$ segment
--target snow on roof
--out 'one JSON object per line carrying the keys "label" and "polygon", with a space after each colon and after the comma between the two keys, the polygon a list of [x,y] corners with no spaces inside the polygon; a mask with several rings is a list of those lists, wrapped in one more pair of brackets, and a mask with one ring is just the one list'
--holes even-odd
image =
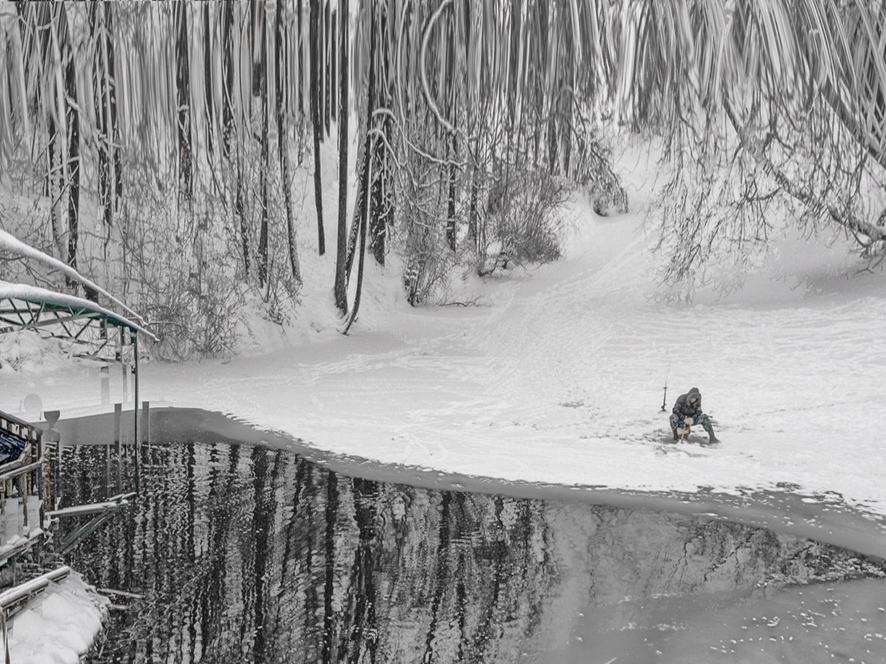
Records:
{"label": "snow on roof", "polygon": [[[5,250],[40,262],[49,267],[60,271],[67,276],[88,288],[102,295],[119,306],[142,325],[146,324],[142,317],[108,292],[90,280],[86,278],[69,265],[26,244],[4,230],[0,229],[0,250]],[[153,337],[153,335],[145,329],[127,321],[127,326],[140,330]],[[88,308],[94,309],[93,303],[89,303]],[[111,314],[114,318],[120,318],[115,314]]]}
{"label": "snow on roof", "polygon": [[0,280],[0,299],[14,299],[37,303],[45,303],[60,306],[75,307],[83,310],[100,314],[116,325],[122,326],[146,335],[156,341],[157,337],[143,326],[117,314],[110,310],[91,301],[78,297],[45,289],[40,287]]}

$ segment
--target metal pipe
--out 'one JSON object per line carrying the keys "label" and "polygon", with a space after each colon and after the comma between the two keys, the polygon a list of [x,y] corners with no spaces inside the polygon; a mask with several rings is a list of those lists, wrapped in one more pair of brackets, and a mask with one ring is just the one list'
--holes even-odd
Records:
{"label": "metal pipe", "polygon": [[4,592],[0,594],[0,610],[5,611],[10,606],[20,600],[44,589],[51,582],[60,580],[64,578],[71,572],[71,568],[66,565]]}
{"label": "metal pipe", "polygon": [[135,453],[135,492],[137,497],[140,489],[140,462],[141,458],[140,453],[139,418],[139,377],[138,370],[139,366],[138,361],[138,332],[133,330],[131,339],[134,347],[134,431]]}

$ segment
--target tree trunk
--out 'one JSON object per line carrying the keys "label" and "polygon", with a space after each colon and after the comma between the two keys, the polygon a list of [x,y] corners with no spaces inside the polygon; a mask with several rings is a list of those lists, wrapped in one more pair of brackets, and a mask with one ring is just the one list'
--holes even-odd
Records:
{"label": "tree trunk", "polygon": [[552,176],[557,172],[558,156],[558,152],[557,148],[558,142],[557,130],[556,106],[551,104],[547,125],[548,141],[548,152],[549,172]]}
{"label": "tree trunk", "polygon": [[248,277],[251,268],[248,234],[248,228],[245,214],[241,168],[239,162],[239,154],[238,161],[235,168],[236,169],[235,218],[239,221],[241,241],[241,246],[243,254],[245,275]]}
{"label": "tree trunk", "polygon": [[99,200],[102,210],[103,225],[105,230],[104,253],[103,258],[107,261],[107,249],[110,242],[120,186],[118,138],[113,72],[112,16],[110,4],[96,3],[90,7],[89,13],[91,28],[97,37],[97,54],[95,82],[95,109],[97,141]]}
{"label": "tree trunk", "polygon": [[224,82],[222,92],[222,120],[223,152],[226,160],[231,161],[231,143],[234,133],[234,0],[226,0],[222,12],[222,51],[223,55],[222,66],[224,73]]}
{"label": "tree trunk", "polygon": [[323,123],[325,135],[330,137],[331,133],[331,122],[332,88],[334,84],[330,77],[330,63],[335,45],[334,35],[331,31],[330,8],[330,4],[328,0],[324,2],[323,23],[324,46],[323,53],[323,87],[324,91],[323,98]]}
{"label": "tree trunk", "polygon": [[[448,248],[454,252],[456,248],[457,231],[455,214],[456,210],[456,167],[457,151],[456,134],[452,132],[448,138],[447,152],[449,153],[446,237]],[[452,118],[453,125],[457,125],[457,105],[455,81],[455,11],[451,10],[447,23],[448,40],[446,60],[446,118]]]}
{"label": "tree trunk", "polygon": [[105,14],[105,25],[107,37],[106,43],[107,51],[108,103],[110,131],[108,135],[112,140],[110,147],[110,159],[112,170],[112,182],[114,183],[115,195],[112,203],[114,212],[116,213],[123,195],[123,172],[121,160],[120,139],[120,132],[117,108],[117,82],[115,70],[115,62],[116,58],[113,39],[114,29],[112,3],[107,3],[102,4]]}
{"label": "tree trunk", "polygon": [[[387,227],[393,222],[393,211],[394,207],[392,175],[390,171],[390,160],[385,143],[380,140],[376,140],[374,146],[374,155],[372,169],[372,184],[369,223],[370,242],[369,248],[375,259],[380,265],[385,265],[385,260]],[[383,129],[386,137],[390,138],[390,131],[389,118],[385,118]]]}
{"label": "tree trunk", "polygon": [[234,113],[234,104],[235,94],[239,99],[239,94],[235,88],[235,70],[239,49],[235,47],[236,42],[234,31],[236,27],[234,13],[235,5],[233,0],[225,0],[221,17],[222,61],[223,74],[222,95],[222,135],[223,153],[234,179],[234,221],[239,231],[245,276],[248,277],[251,269],[249,231],[246,219],[243,189],[243,177],[241,164],[242,156],[241,149],[235,143],[236,123]]}
{"label": "tree trunk", "polygon": [[368,134],[364,137],[358,157],[358,187],[350,232],[348,237],[345,270],[345,285],[349,283],[352,272],[353,262],[356,254],[360,228],[364,220],[364,215],[366,211],[368,184],[370,168],[370,138]]}
{"label": "tree trunk", "polygon": [[[337,241],[337,251],[334,290],[335,303],[341,317],[347,316],[347,278],[346,274],[347,250],[348,135],[348,27],[349,21],[344,19],[341,23],[340,48],[341,48],[340,63],[339,162],[339,191]],[[348,0],[340,0],[342,16],[349,16]]]}
{"label": "tree trunk", "polygon": [[[386,141],[377,140],[375,144],[372,168],[372,184],[369,226],[369,248],[375,259],[381,265],[385,264],[386,236],[387,226],[393,222],[393,193],[391,163],[388,146],[392,145],[392,120],[386,113],[381,122],[381,129]],[[375,98],[373,108],[392,108],[391,84],[387,12],[390,5],[380,7],[378,20],[379,28],[371,38],[379,41],[383,47],[375,50],[381,56],[370,60],[374,68],[378,67]]]}
{"label": "tree trunk", "polygon": [[450,507],[453,493],[449,491],[443,491],[441,498],[440,520],[436,553],[433,593],[429,609],[430,621],[425,639],[425,649],[422,662],[430,662],[436,660],[434,648],[435,642],[438,636],[441,608],[449,579],[448,567],[450,544]]}
{"label": "tree trunk", "polygon": [[210,2],[203,5],[203,39],[204,75],[204,94],[206,117],[206,142],[210,160],[212,159],[213,151],[213,134],[215,110],[213,101],[212,70],[212,57],[213,51],[212,46],[210,22]]}
{"label": "tree trunk", "polygon": [[468,229],[468,237],[477,250],[479,247],[478,210],[479,185],[478,180],[478,168],[473,164],[471,171],[471,187],[469,208]]}
{"label": "tree trunk", "polygon": [[176,50],[176,82],[178,111],[178,145],[179,167],[179,196],[187,201],[189,207],[192,196],[192,142],[190,116],[190,84],[187,13],[188,3],[180,2],[175,4]]}
{"label": "tree trunk", "polygon": [[258,273],[260,286],[262,290],[268,282],[269,245],[269,238],[268,219],[269,215],[268,196],[269,146],[269,118],[268,97],[269,89],[267,71],[267,36],[265,3],[260,3],[255,7],[259,14],[256,20],[257,28],[260,32],[260,60],[256,76],[261,102],[261,148],[260,196],[261,214],[258,253]]}
{"label": "tree trunk", "polygon": [[[80,117],[77,99],[76,72],[64,5],[62,3],[60,10],[65,26],[65,76],[66,116],[68,131],[68,256],[67,262],[72,268],[77,269],[77,256],[79,236],[80,155],[80,132],[79,123]],[[69,281],[69,286],[73,286],[75,282]]]}
{"label": "tree trunk", "polygon": [[311,118],[313,127],[314,149],[314,185],[318,232],[318,252],[321,256],[325,254],[325,237],[323,221],[321,159],[320,152],[321,135],[322,131],[319,105],[321,92],[319,88],[320,78],[319,46],[320,38],[320,0],[311,0],[310,11],[310,30]]}
{"label": "tree trunk", "polygon": [[374,481],[355,478],[353,482],[354,506],[354,519],[357,525],[359,536],[359,543],[354,554],[355,600],[356,604],[352,622],[352,638],[348,640],[355,644],[349,660],[350,664],[357,664],[366,659],[361,657],[363,647],[369,648],[369,660],[371,664],[375,662],[378,639],[373,636],[377,634],[378,625],[376,612],[377,594],[375,579],[375,551],[377,547],[376,523],[378,519],[378,507],[380,495],[378,484]]}
{"label": "tree trunk", "polygon": [[[52,33],[45,45],[52,41],[59,68],[53,76],[54,82],[50,87],[55,93],[50,103],[55,106],[56,117],[64,118],[64,127],[59,131],[50,110],[49,127],[50,171],[58,173],[57,177],[50,176],[50,182],[58,182],[58,186],[53,194],[52,207],[52,224],[57,243],[62,244],[62,233],[58,210],[65,200],[67,209],[67,247],[58,246],[65,262],[77,270],[79,231],[80,159],[80,139],[79,112],[74,57],[66,8],[63,2],[44,8],[38,22],[44,30]],[[66,283],[69,288],[76,288],[78,283],[67,276]]]}
{"label": "tree trunk", "polygon": [[324,589],[323,642],[321,654],[321,661],[325,664],[331,664],[337,660],[335,650],[334,635],[335,619],[334,603],[335,581],[335,531],[339,499],[338,480],[335,472],[329,471],[327,475],[327,486],[325,516],[326,528],[324,540],[325,566]]}
{"label": "tree trunk", "polygon": [[[44,182],[44,192],[50,203],[50,224],[54,246],[54,255],[63,261],[65,257],[65,241],[60,208],[64,188],[63,165],[64,137],[60,137],[60,129],[55,121],[64,112],[59,102],[58,79],[54,71],[47,74],[47,84],[45,90],[37,89],[35,96],[37,105],[45,116],[47,128],[46,166]],[[52,33],[56,32],[57,13],[56,6],[48,3],[22,3],[17,3],[17,9],[22,25],[33,26],[39,45],[39,58],[42,63],[48,63],[57,59]]]}
{"label": "tree trunk", "polygon": [[375,62],[377,38],[375,18],[375,7],[370,4],[370,46],[368,63],[367,110],[365,132],[359,158],[358,190],[355,205],[352,225],[348,245],[345,273],[345,284],[349,282],[356,250],[358,236],[361,232],[365,233],[369,212],[367,208],[370,201],[369,197],[371,164],[374,154],[374,147],[375,143],[370,132],[373,127],[373,116],[375,108],[376,97],[375,88]]}
{"label": "tree trunk", "polygon": [[[336,120],[337,97],[337,89],[334,82],[339,80],[337,77],[337,67],[338,63],[336,55],[336,50],[333,45],[330,49],[329,78],[333,83],[329,87],[329,116],[333,122]],[[334,37],[337,33],[336,26],[337,28],[338,14],[336,11],[331,11],[330,28],[330,35],[332,35],[331,44],[335,45]]]}
{"label": "tree trunk", "polygon": [[296,41],[298,50],[298,59],[297,57],[298,67],[297,82],[298,88],[298,111],[300,123],[305,114],[304,99],[304,81],[305,77],[304,70],[304,43],[303,20],[303,0],[298,0],[297,5],[297,24],[298,36]]}
{"label": "tree trunk", "polygon": [[[364,267],[366,251],[367,219],[367,211],[364,211],[360,216],[360,221],[359,225],[360,231],[360,250],[356,291],[353,306],[347,324],[342,333],[346,335],[355,321],[360,307],[364,274]],[[371,153],[371,146],[369,146],[366,151]]]}
{"label": "tree trunk", "polygon": [[285,39],[282,16],[282,0],[277,3],[276,13],[275,30],[276,37],[275,41],[276,83],[276,95],[278,145],[281,173],[281,182],[284,198],[284,203],[287,226],[287,240],[292,276],[297,283],[301,283],[300,269],[297,251],[294,222],[292,211],[290,184],[288,143],[288,124],[285,103],[286,75],[288,68],[284,63],[289,61],[284,59],[283,46]]}
{"label": "tree trunk", "polygon": [[296,81],[297,89],[295,102],[297,106],[297,133],[298,139],[297,164],[301,165],[304,159],[305,133],[305,121],[306,115],[304,103],[304,89],[306,78],[304,63],[304,53],[305,43],[303,27],[303,0],[297,0],[297,37],[296,41],[297,51],[297,70]]}

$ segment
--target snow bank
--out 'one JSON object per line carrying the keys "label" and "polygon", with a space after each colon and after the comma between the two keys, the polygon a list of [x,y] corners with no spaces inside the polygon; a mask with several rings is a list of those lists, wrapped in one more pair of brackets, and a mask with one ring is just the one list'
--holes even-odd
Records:
{"label": "snow bank", "polygon": [[79,664],[81,655],[88,650],[102,627],[102,620],[107,612],[108,599],[94,593],[79,574],[72,572],[65,580],[50,587],[31,601],[26,609],[14,617],[10,623],[8,646],[10,661],[16,664]]}

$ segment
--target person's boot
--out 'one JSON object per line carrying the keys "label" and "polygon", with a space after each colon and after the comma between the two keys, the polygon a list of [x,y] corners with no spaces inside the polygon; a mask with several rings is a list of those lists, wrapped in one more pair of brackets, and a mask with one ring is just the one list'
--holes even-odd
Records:
{"label": "person's boot", "polygon": [[678,441],[678,436],[677,431],[676,429],[672,429],[673,439],[674,443]]}
{"label": "person's boot", "polygon": [[713,429],[708,430],[709,438],[708,444],[712,445],[720,442],[720,441],[715,435]]}

